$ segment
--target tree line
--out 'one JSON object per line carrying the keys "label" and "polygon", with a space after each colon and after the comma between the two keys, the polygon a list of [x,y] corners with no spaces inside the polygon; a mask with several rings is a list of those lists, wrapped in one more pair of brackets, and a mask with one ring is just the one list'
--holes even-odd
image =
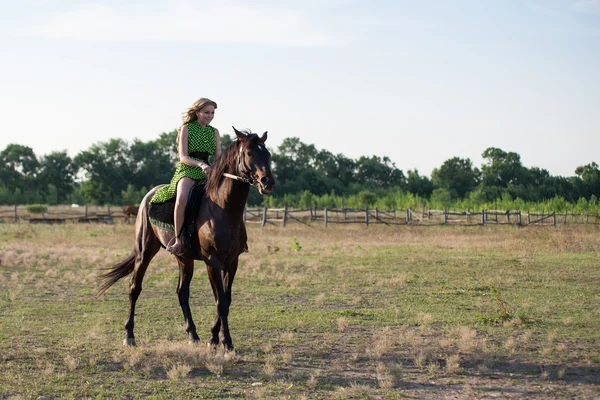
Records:
{"label": "tree line", "polygon": [[[364,156],[354,159],[306,144],[296,137],[284,139],[280,146],[272,151],[272,165],[277,183],[272,195],[264,198],[253,189],[248,200],[251,205],[306,207],[318,206],[359,208],[368,205],[384,208],[397,208],[416,207],[476,209],[495,207],[529,209],[552,207],[557,210],[568,209],[597,212],[597,200],[600,195],[600,168],[594,161],[577,167],[571,177],[553,176],[546,170],[538,167],[527,168],[523,165],[519,154],[492,147],[485,149],[482,154],[484,161],[480,167],[475,167],[469,158],[454,157],[445,161],[428,176],[420,175],[417,169],[402,171],[388,157]],[[63,150],[38,157],[30,147],[10,143],[0,154],[0,204],[30,204],[34,203],[55,204],[138,204],[147,190],[156,185],[169,182],[178,160],[175,141],[177,130],[162,133],[157,139],[145,142],[138,139],[131,142],[116,138],[94,144],[72,158]],[[227,147],[233,139],[228,135],[222,135],[222,147]]]}

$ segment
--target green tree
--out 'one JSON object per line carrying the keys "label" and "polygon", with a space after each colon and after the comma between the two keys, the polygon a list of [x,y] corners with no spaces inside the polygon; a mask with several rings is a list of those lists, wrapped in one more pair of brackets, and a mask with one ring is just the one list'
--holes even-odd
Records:
{"label": "green tree", "polygon": [[126,163],[129,169],[125,175],[130,175],[130,182],[138,189],[142,187],[153,187],[162,183],[169,183],[173,175],[176,163],[173,162],[173,158],[171,152],[164,149],[158,140],[145,142],[135,139],[133,143],[129,146],[129,151],[126,155],[129,159]]}
{"label": "green tree", "polygon": [[357,160],[357,172],[356,174],[358,181],[369,187],[405,187],[406,179],[402,171],[396,168],[395,164],[386,155],[382,158],[375,156],[368,157],[362,156]]}
{"label": "green tree", "polygon": [[519,154],[512,152],[506,152],[498,148],[489,147],[485,150],[482,155],[486,162],[482,167],[482,181],[485,186],[497,186],[502,188],[506,188],[511,184],[523,184],[527,183],[527,170],[522,164]]}
{"label": "green tree", "polygon": [[0,154],[0,180],[12,193],[18,188],[26,193],[37,191],[37,183],[36,178],[39,168],[39,161],[31,148],[17,144],[9,144]]}
{"label": "green tree", "polygon": [[177,128],[169,132],[165,132],[161,133],[159,137],[154,141],[158,147],[158,151],[162,156],[166,156],[168,158],[171,165],[175,165],[179,162],[178,151],[176,141],[178,132]]}
{"label": "green tree", "polygon": [[452,196],[449,190],[445,188],[436,188],[432,193],[430,201],[433,208],[449,208],[452,203]]}
{"label": "green tree", "polygon": [[[52,199],[45,202],[52,205],[51,201],[62,202],[66,201],[73,188],[77,172],[77,167],[68,155],[66,151],[53,152],[40,158],[39,167],[39,174],[37,178],[45,198]],[[51,184],[54,189],[50,190]]]}
{"label": "green tree", "polygon": [[434,185],[427,176],[420,176],[418,170],[414,169],[415,170],[407,170],[407,179],[406,188],[409,193],[412,193],[424,198],[429,198],[434,189]]}
{"label": "green tree", "polygon": [[458,157],[454,157],[445,161],[440,168],[434,169],[431,174],[433,184],[446,189],[452,193],[454,198],[463,198],[479,184],[480,171],[476,168],[474,168],[470,159],[463,159]]}
{"label": "green tree", "polygon": [[582,187],[582,195],[589,199],[593,195],[600,196],[600,170],[598,164],[594,162],[592,162],[586,165],[577,167],[575,171],[576,175],[581,179]]}
{"label": "green tree", "polygon": [[92,145],[89,149],[80,153],[76,156],[74,161],[85,173],[86,180],[81,186],[81,193],[85,200],[94,204],[119,203],[121,199],[121,191],[126,190],[128,184],[134,181],[133,178],[135,167],[131,161],[131,155],[127,143],[121,139],[112,139],[107,142],[104,142]]}

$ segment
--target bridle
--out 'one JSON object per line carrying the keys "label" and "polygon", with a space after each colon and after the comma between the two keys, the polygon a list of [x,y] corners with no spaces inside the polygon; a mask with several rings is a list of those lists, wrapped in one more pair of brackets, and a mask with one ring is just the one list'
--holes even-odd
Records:
{"label": "bridle", "polygon": [[256,181],[255,179],[250,179],[235,175],[227,173],[223,173],[223,176],[232,179],[237,180],[250,185],[254,186]]}
{"label": "bridle", "polygon": [[[232,174],[227,173],[223,173],[223,176],[232,179],[237,180],[252,186],[257,186],[257,180],[252,177],[251,171],[249,174],[250,178],[248,178]],[[243,149],[240,145],[240,148],[238,158],[238,166],[237,170],[242,172],[243,162],[242,157],[241,157],[243,150]],[[244,165],[244,169],[248,169],[252,170],[249,167]]]}

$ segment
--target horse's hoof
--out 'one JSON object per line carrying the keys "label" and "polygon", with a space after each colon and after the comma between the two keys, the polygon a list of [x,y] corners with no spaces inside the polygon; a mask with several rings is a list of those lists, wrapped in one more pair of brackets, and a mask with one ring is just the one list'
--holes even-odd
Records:
{"label": "horse's hoof", "polygon": [[123,344],[124,346],[131,347],[136,346],[136,343],[134,338],[126,338],[125,340],[124,338]]}
{"label": "horse's hoof", "polygon": [[200,344],[200,340],[198,339],[190,339],[189,338],[188,343],[192,345],[196,345]]}
{"label": "horse's hoof", "polygon": [[235,349],[232,343],[226,344],[228,343],[221,343],[222,345],[225,349],[225,350],[230,351],[234,351]]}

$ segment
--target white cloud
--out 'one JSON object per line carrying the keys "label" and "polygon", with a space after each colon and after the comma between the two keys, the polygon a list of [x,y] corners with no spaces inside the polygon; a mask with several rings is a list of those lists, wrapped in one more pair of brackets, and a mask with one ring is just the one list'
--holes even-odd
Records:
{"label": "white cloud", "polygon": [[333,45],[347,42],[347,38],[322,27],[308,11],[295,8],[260,8],[229,2],[201,2],[173,1],[163,8],[134,5],[130,2],[119,4],[96,3],[34,19],[29,27],[11,28],[11,35],[99,41],[143,41],[150,40],[228,42],[299,46],[322,45]]}

